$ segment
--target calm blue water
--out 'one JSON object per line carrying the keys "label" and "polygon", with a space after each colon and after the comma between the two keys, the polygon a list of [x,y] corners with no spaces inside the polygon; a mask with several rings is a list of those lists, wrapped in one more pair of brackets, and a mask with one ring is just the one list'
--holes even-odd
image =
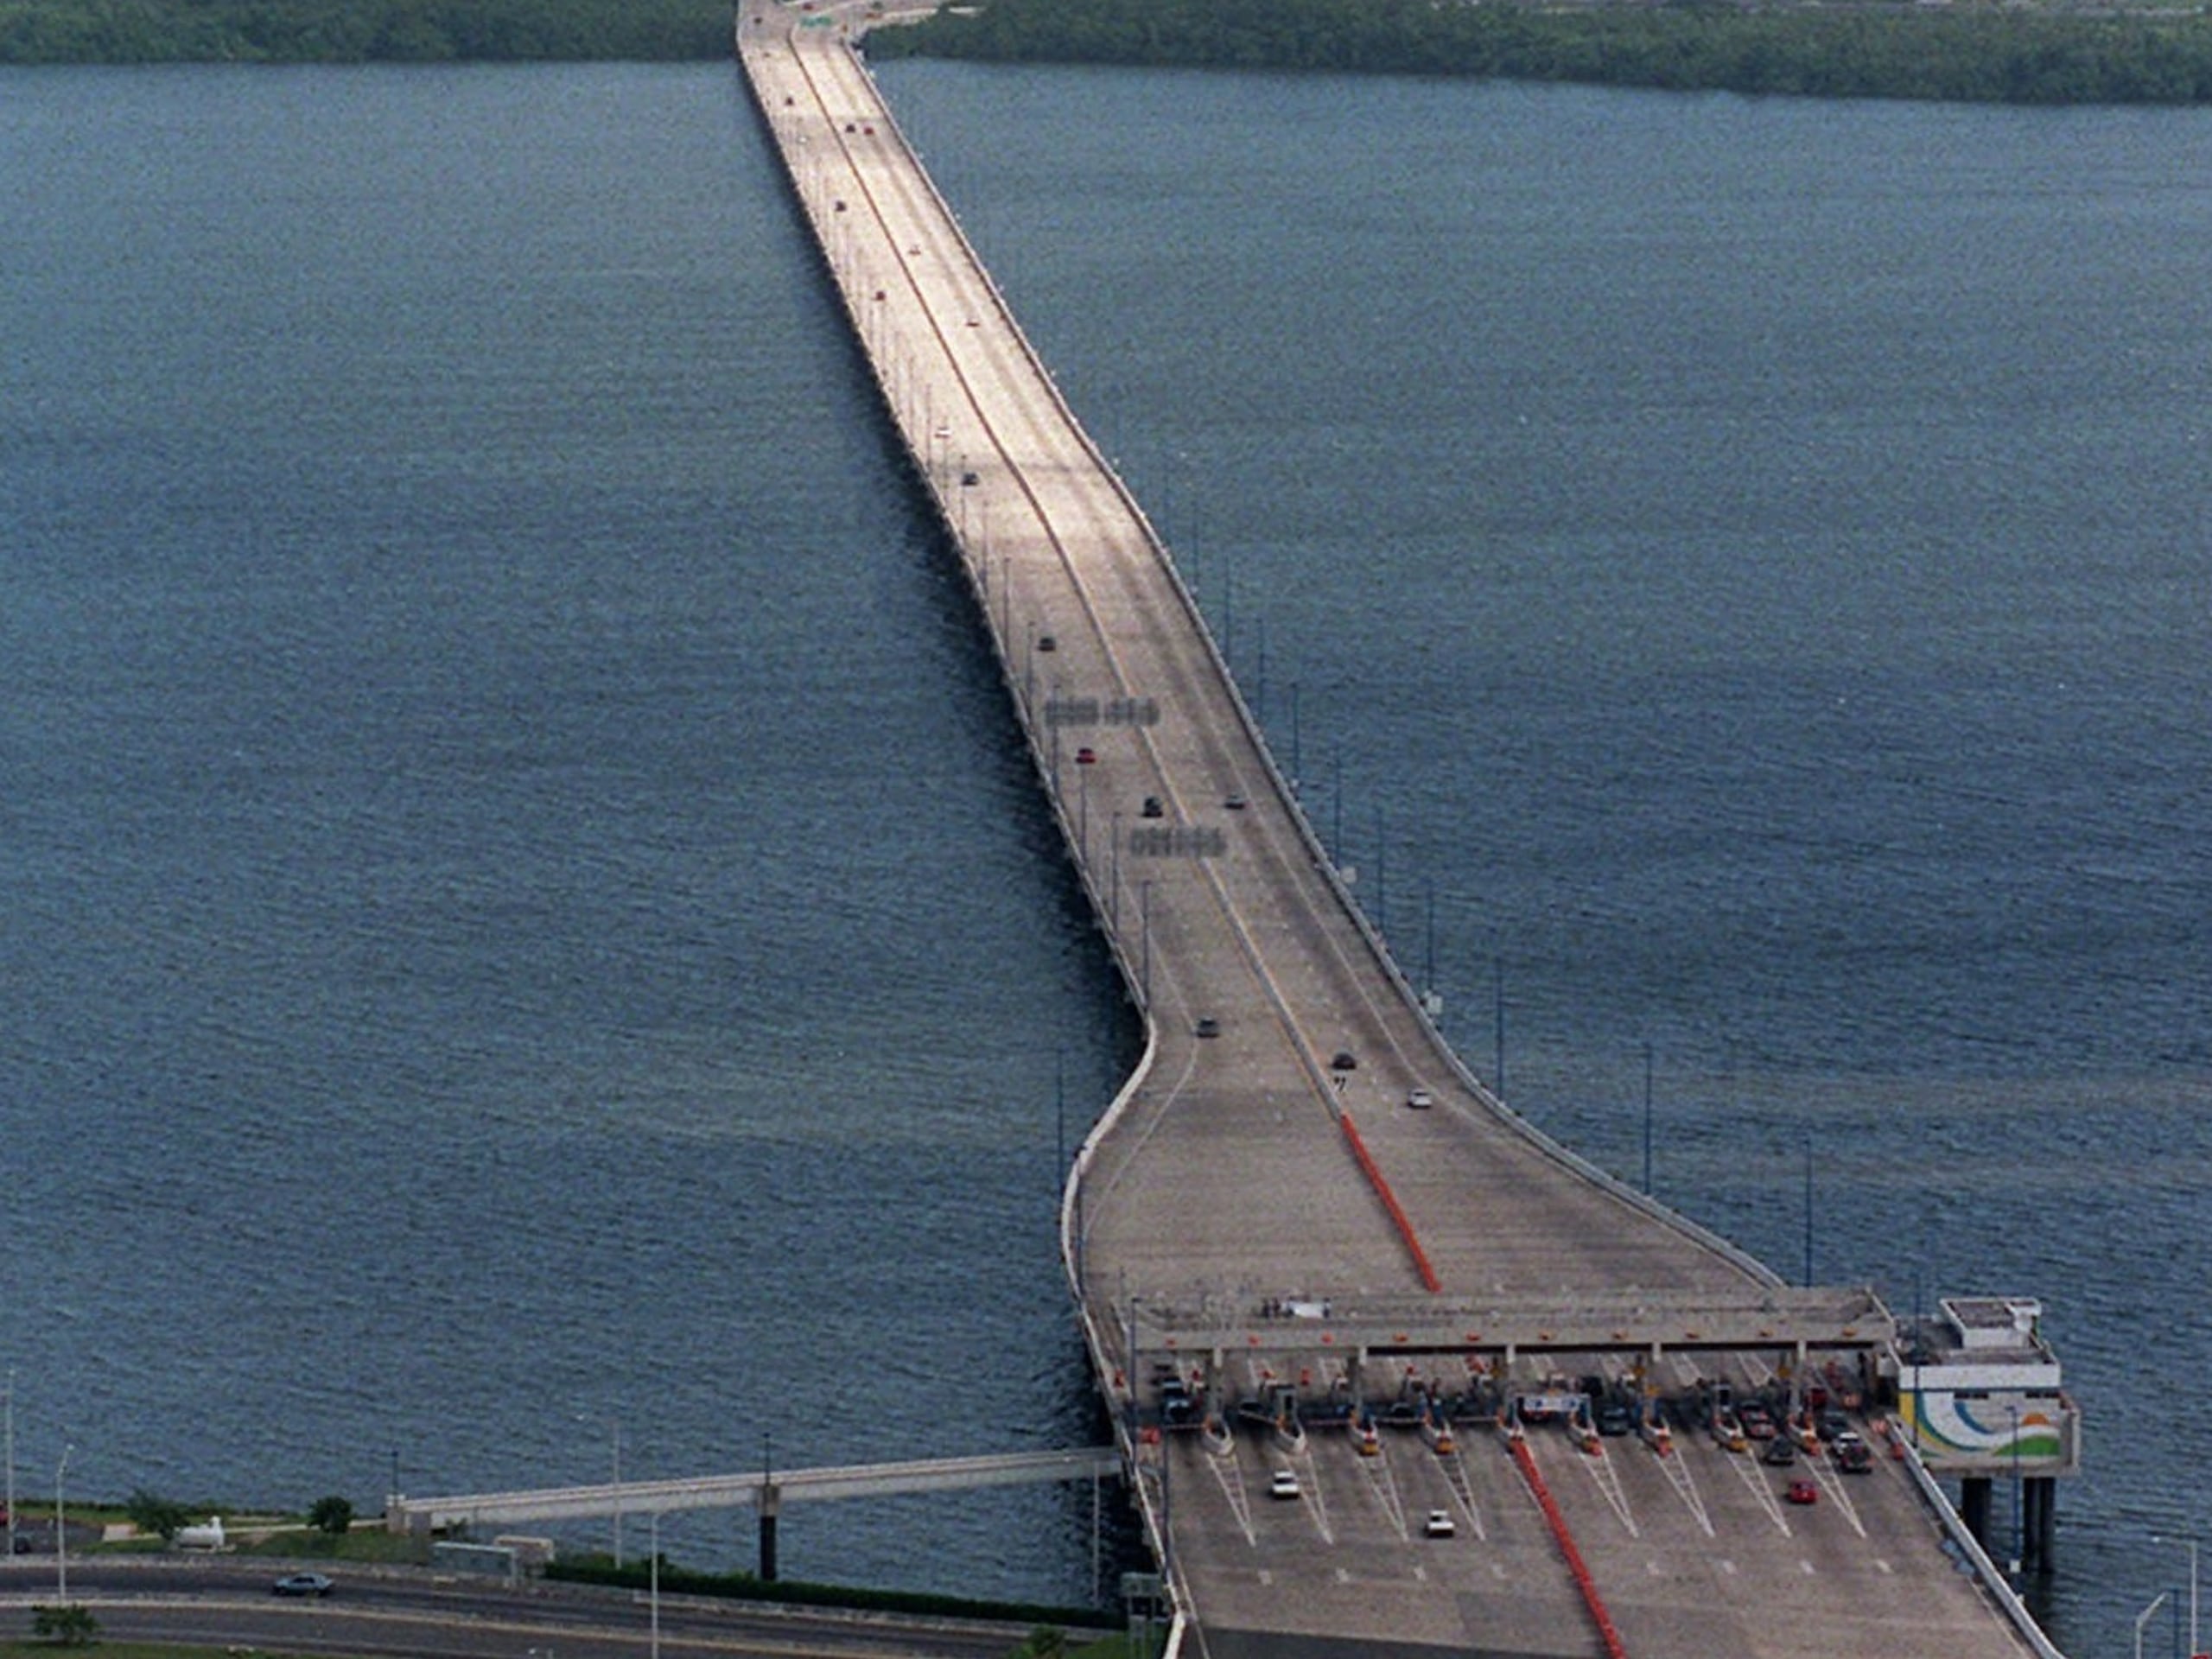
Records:
{"label": "calm blue water", "polygon": [[[0,419],[0,1363],[15,1366],[26,1469],[73,1440],[72,1488],[374,1503],[396,1452],[414,1491],[596,1477],[620,1423],[626,1472],[852,1459],[1081,1438],[1088,1398],[1049,1237],[1056,1150],[1110,1094],[1128,1039],[944,559],[914,503],[728,69],[26,73],[0,76],[0,329],[12,344]],[[1959,1288],[2038,1293],[2092,1420],[2092,1471],[2064,1491],[2053,1628],[2075,1654],[2121,1650],[2137,1609],[2178,1579],[2211,1432],[2188,1383],[2212,1363],[2197,1300],[2208,1141],[2208,868],[2212,117],[1956,111],[1438,85],[895,66],[888,88],[1048,359],[1177,544],[1313,810],[1478,1070],[1492,1070],[1501,978],[1508,1095],[1605,1164],[1640,1178],[1643,1045],[1654,1052],[1656,1189],[1795,1274],[1811,1144],[1815,1270],[1914,1298]],[[1024,1492],[936,1511],[812,1510],[784,1529],[786,1571],[1081,1599],[1090,1585],[1089,1496]],[[741,1557],[742,1526],[696,1524],[679,1555]]]}

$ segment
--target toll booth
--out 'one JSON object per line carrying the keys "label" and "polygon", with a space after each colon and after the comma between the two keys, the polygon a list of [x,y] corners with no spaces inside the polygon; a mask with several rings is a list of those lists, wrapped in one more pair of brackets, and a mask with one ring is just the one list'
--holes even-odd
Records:
{"label": "toll booth", "polygon": [[[2054,1526],[2056,1478],[2079,1471],[2082,1415],[2063,1389],[2060,1361],[2040,1332],[2041,1304],[2031,1298],[1989,1296],[1943,1299],[1936,1316],[1901,1325],[1896,1345],[1900,1430],[1933,1473],[1960,1479],[1961,1515],[1975,1537],[2019,1571],[2048,1572]],[[2014,1493],[2010,1539],[1991,1539],[1992,1482],[2012,1482]]]}

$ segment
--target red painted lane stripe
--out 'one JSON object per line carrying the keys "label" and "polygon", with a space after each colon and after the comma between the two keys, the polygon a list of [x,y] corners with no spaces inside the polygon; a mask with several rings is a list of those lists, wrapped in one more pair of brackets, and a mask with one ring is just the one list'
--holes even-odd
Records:
{"label": "red painted lane stripe", "polygon": [[1432,1293],[1440,1292],[1441,1285],[1408,1219],[1358,1133],[1348,1112],[1339,1112],[1339,1121],[1357,1160],[1396,1225],[1426,1287]]}
{"label": "red painted lane stripe", "polygon": [[1557,1543],[1598,1629],[1609,1659],[1626,1659],[1625,1649],[1563,1516],[1540,1472],[1524,1440],[1516,1438],[1510,1448],[1547,1519]]}

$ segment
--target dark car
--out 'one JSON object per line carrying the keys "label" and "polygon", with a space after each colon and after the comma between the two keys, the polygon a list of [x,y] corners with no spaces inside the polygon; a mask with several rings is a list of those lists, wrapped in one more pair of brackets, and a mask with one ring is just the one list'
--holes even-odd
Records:
{"label": "dark car", "polygon": [[1788,1437],[1777,1435],[1764,1445],[1760,1454],[1762,1463],[1773,1466],[1790,1466],[1796,1464],[1797,1453],[1796,1443]]}
{"label": "dark car", "polygon": [[324,1597],[328,1595],[334,1587],[334,1580],[320,1573],[304,1572],[288,1575],[278,1579],[271,1586],[271,1593],[284,1597]]}
{"label": "dark car", "polygon": [[1623,1436],[1630,1433],[1633,1423],[1632,1414],[1626,1405],[1618,1401],[1606,1401],[1598,1406],[1594,1414],[1595,1429],[1602,1436]]}
{"label": "dark car", "polygon": [[1220,1032],[1220,1025],[1217,1019],[1209,1016],[1198,1019],[1194,1026],[1194,1034],[1200,1039],[1211,1039],[1217,1037]]}
{"label": "dark car", "polygon": [[1160,798],[1154,796],[1147,796],[1143,798],[1141,811],[1141,817],[1147,819],[1157,819],[1164,817],[1164,806]]}
{"label": "dark car", "polygon": [[1348,1071],[1357,1068],[1357,1063],[1355,1056],[1349,1051],[1340,1051],[1334,1054],[1330,1062],[1331,1070],[1340,1071]]}

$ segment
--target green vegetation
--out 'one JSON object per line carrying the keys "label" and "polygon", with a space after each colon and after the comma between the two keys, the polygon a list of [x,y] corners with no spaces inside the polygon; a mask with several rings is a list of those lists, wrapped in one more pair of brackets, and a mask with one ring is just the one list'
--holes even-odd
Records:
{"label": "green vegetation", "polygon": [[2212,101],[2212,15],[2202,10],[2070,12],[1967,4],[1866,3],[1848,6],[1745,8],[1720,3],[1602,4],[1558,10],[1491,0],[964,0],[923,23],[871,34],[871,56],[943,55],[1003,61],[1073,61],[1151,66],[1484,76],[1682,90],[2028,103],[2195,103]]}
{"label": "green vegetation", "polygon": [[66,1605],[34,1605],[33,1632],[39,1639],[65,1647],[89,1645],[98,1634],[98,1621],[89,1609],[80,1605],[73,1604]]}
{"label": "green vegetation", "polygon": [[[931,1616],[1027,1623],[1041,1627],[1092,1628],[1118,1626],[1120,1615],[1093,1610],[1051,1608],[1023,1604],[991,1602],[939,1594],[764,1580],[747,1572],[715,1573],[674,1567],[663,1558],[658,1581],[663,1592],[817,1606],[832,1606]],[[619,1567],[603,1557],[551,1563],[543,1573],[548,1580],[619,1586],[642,1591],[652,1577],[649,1562],[630,1561]]]}
{"label": "green vegetation", "polygon": [[732,7],[728,0],[0,0],[0,64],[60,63],[431,61],[458,60],[690,60],[727,57],[731,50]]}
{"label": "green vegetation", "polygon": [[[957,0],[926,22],[872,33],[872,54],[1287,71],[1371,72],[1568,81],[1677,90],[2023,103],[2200,103],[2212,101],[2212,8],[2134,6],[2079,10],[1996,4],[1990,0],[1865,0],[1844,5],[1741,5],[1714,0],[1547,6],[1527,0]],[[710,59],[730,52],[730,0],[0,0],[0,63]]]}
{"label": "green vegetation", "polygon": [[156,1535],[165,1542],[172,1541],[190,1521],[190,1514],[181,1503],[157,1495],[142,1487],[132,1491],[125,1503],[125,1513],[140,1532]]}
{"label": "green vegetation", "polygon": [[346,1535],[352,1527],[354,1513],[351,1501],[342,1496],[329,1495],[317,1500],[308,1511],[308,1524],[316,1531],[334,1537]]}

